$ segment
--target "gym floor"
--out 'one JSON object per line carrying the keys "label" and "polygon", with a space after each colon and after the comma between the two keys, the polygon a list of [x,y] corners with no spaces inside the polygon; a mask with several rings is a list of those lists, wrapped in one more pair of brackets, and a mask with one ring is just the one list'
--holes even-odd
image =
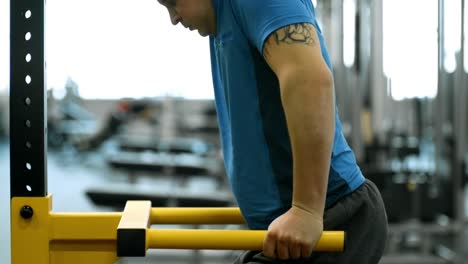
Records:
{"label": "gym floor", "polygon": [[[96,154],[90,154],[84,158],[78,158],[71,154],[64,152],[59,155],[49,151],[48,158],[48,192],[53,195],[53,210],[60,212],[90,212],[95,211],[102,212],[112,210],[108,208],[95,206],[84,194],[85,190],[90,187],[94,187],[107,184],[111,181],[116,182],[124,182],[128,179],[125,174],[119,175],[107,167],[103,161],[103,157]],[[225,251],[157,250],[150,250],[146,258],[121,259],[118,263],[168,263],[172,264],[185,263],[230,263],[238,252]],[[0,237],[0,259],[2,263],[10,263],[10,233],[9,228],[10,224],[9,213],[9,147],[7,141],[1,141],[0,146],[0,168],[4,168],[1,178],[0,193]],[[408,251],[396,254],[386,255],[381,262],[385,264],[396,263],[454,263],[446,259],[453,259],[453,253],[457,253],[459,259],[468,260],[468,248],[462,246],[468,244],[468,230],[465,229],[458,238],[442,236],[438,239],[448,248],[440,247],[438,254],[445,255],[446,260],[416,255]],[[159,188],[170,188],[170,180],[162,178],[158,182],[150,178],[144,178],[138,181],[144,185]],[[193,183],[189,184],[189,188],[206,190],[214,187],[214,184],[203,179],[195,179]]]}

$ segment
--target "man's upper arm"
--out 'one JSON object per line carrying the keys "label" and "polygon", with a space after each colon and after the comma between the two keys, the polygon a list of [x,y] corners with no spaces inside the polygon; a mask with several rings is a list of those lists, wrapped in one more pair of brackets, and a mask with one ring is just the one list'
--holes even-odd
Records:
{"label": "man's upper arm", "polygon": [[263,55],[265,59],[277,76],[280,82],[297,74],[305,74],[307,75],[299,78],[308,78],[315,81],[330,81],[332,78],[331,73],[322,55],[321,51],[320,42],[315,27],[309,23],[299,23],[286,26],[275,31],[266,39],[263,50]]}

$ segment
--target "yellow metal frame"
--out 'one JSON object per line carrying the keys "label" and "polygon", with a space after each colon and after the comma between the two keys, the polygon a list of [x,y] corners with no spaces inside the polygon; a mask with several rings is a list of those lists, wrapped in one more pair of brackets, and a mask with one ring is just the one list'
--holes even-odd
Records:
{"label": "yellow metal frame", "polygon": [[[144,228],[145,238],[145,251],[150,248],[195,249],[241,249],[260,250],[266,231],[230,230],[192,230],[188,229],[174,230],[158,230],[148,228],[153,224],[243,224],[244,220],[238,208],[151,208],[150,202],[138,201],[128,202],[124,212],[106,213],[52,213],[52,195],[45,197],[14,197],[11,201],[11,250],[12,264],[26,264],[33,263],[38,264],[61,263],[73,264],[77,263],[115,263],[119,258],[116,253],[117,247],[117,229]],[[344,251],[344,231],[324,231],[321,238],[315,247],[315,251]],[[29,219],[23,218],[19,213],[26,204],[35,210],[33,216]]]}

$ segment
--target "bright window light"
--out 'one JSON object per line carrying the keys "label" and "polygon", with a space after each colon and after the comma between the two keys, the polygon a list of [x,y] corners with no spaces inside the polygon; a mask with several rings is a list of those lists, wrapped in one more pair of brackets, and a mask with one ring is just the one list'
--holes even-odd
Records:
{"label": "bright window light", "polygon": [[467,23],[468,15],[468,9],[467,4],[465,1],[464,12],[464,52],[464,66],[465,72],[468,72],[468,21]]}
{"label": "bright window light", "polygon": [[[438,4],[437,0],[383,0],[383,45],[384,73],[389,79],[391,95],[396,100],[401,100],[407,98],[432,98],[436,96],[437,92],[438,60],[437,55],[438,45],[437,41],[438,13]],[[423,8],[424,12],[418,12]]]}
{"label": "bright window light", "polygon": [[[115,99],[123,97],[132,97],[177,96],[193,99],[204,99],[213,98],[208,38],[202,38],[197,33],[188,31],[181,26],[174,27],[170,22],[166,9],[154,0],[48,0],[46,8],[46,40],[47,80],[48,88],[63,89],[67,79],[71,78],[78,84],[81,95],[85,98],[100,98]],[[8,8],[1,7],[0,23],[3,40],[5,35],[3,32]],[[8,80],[2,75],[0,78],[0,87],[8,85]],[[4,48],[0,46],[1,52],[0,57],[4,58],[9,56],[3,56]],[[5,72],[3,63],[0,67],[2,74]],[[0,45],[4,45],[7,41],[0,41]],[[0,1],[2,5],[7,1]]]}
{"label": "bright window light", "polygon": [[445,50],[444,69],[449,73],[453,73],[457,67],[456,56],[459,51],[460,53],[461,45],[461,1],[459,0],[444,1],[444,33],[445,37],[444,42]]}
{"label": "bright window light", "polygon": [[0,59],[0,75],[0,93],[7,92],[9,84],[9,9],[9,1],[0,1]]}
{"label": "bright window light", "polygon": [[355,26],[356,12],[356,0],[344,0],[343,3],[343,61],[345,66],[350,67],[354,66],[355,56],[355,50],[356,30]]}

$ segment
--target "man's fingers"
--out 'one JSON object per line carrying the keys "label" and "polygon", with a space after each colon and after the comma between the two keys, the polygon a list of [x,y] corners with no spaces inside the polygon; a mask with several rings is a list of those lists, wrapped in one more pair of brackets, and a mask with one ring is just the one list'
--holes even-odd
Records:
{"label": "man's fingers", "polygon": [[297,259],[301,257],[302,252],[302,248],[300,244],[301,243],[295,242],[291,242],[289,245],[289,250],[290,258],[293,259]]}
{"label": "man's fingers", "polygon": [[268,232],[267,235],[266,234],[265,239],[263,245],[263,254],[268,257],[273,258],[273,259],[276,258],[275,250],[276,248],[276,240],[273,238],[271,236]]}
{"label": "man's fingers", "polygon": [[313,248],[309,246],[304,246],[304,244],[301,248],[301,253],[302,257],[307,258],[305,257],[309,257],[312,253]]}
{"label": "man's fingers", "polygon": [[287,241],[282,240],[278,239],[276,243],[276,253],[278,258],[283,260],[288,259],[289,259],[289,245]]}
{"label": "man's fingers", "polygon": [[296,259],[309,257],[312,253],[313,248],[303,243],[301,244],[299,239],[284,239],[278,238],[278,235],[271,233],[267,233],[263,245],[263,254],[267,257],[274,259],[279,259],[283,260],[290,259]]}

